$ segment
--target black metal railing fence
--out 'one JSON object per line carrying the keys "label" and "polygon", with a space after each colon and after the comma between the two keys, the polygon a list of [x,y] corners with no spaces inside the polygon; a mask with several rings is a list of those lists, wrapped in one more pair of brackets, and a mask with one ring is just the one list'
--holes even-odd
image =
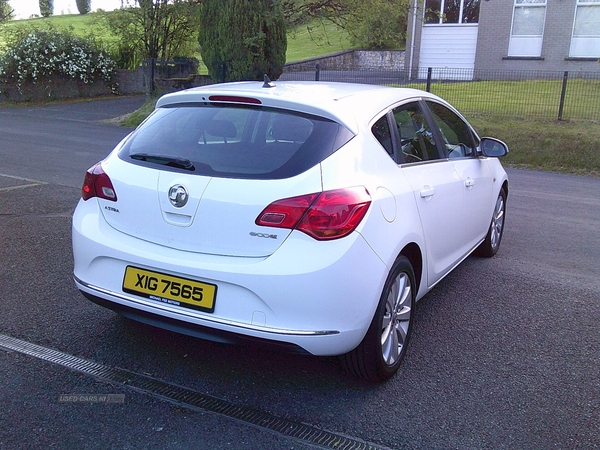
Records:
{"label": "black metal railing fence", "polygon": [[527,118],[531,117],[564,120],[579,120],[600,121],[600,68],[598,72],[524,71],[478,70],[452,69],[426,69],[412,75],[406,70],[380,70],[376,69],[346,70],[326,69],[316,64],[314,71],[296,71],[287,67],[280,79],[284,80],[329,81],[352,82],[414,88],[428,91],[440,96],[450,102],[465,114],[472,115]]}

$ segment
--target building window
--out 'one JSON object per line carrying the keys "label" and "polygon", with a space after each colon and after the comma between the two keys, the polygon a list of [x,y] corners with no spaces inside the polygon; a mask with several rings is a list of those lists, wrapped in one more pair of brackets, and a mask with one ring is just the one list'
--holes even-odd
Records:
{"label": "building window", "polygon": [[508,52],[508,56],[531,57],[537,57],[541,56],[542,44],[546,11],[546,0],[515,0],[512,25]]}
{"label": "building window", "polygon": [[577,0],[576,8],[570,52],[570,57],[596,57],[600,56],[600,0]]}
{"label": "building window", "polygon": [[480,4],[480,0],[426,0],[424,14],[425,24],[473,24],[478,23]]}

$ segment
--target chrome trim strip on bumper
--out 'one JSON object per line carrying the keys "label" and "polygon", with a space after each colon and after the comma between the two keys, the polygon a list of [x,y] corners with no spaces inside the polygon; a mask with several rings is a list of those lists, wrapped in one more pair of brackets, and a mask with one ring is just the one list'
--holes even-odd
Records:
{"label": "chrome trim strip on bumper", "polygon": [[190,312],[174,309],[162,304],[151,302],[147,302],[142,299],[121,293],[117,293],[97,286],[92,285],[81,280],[77,277],[73,276],[75,282],[80,285],[90,290],[136,304],[141,304],[156,309],[161,309],[171,313],[221,325],[276,335],[301,336],[322,336],[339,334],[338,330],[317,330],[313,331],[280,329],[274,328],[264,327],[243,323],[229,321],[216,318],[196,315]]}

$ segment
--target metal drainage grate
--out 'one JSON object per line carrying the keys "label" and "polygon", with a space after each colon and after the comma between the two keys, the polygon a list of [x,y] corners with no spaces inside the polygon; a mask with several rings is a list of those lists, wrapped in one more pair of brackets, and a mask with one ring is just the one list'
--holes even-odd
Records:
{"label": "metal drainage grate", "polygon": [[265,412],[237,405],[221,399],[204,394],[143,375],[116,368],[110,367],[54,350],[4,335],[0,334],[0,348],[14,351],[34,357],[112,383],[118,383],[139,392],[153,395],[172,402],[225,416],[289,437],[327,448],[347,450],[381,450],[385,448],[358,439],[324,430],[306,424],[283,419]]}

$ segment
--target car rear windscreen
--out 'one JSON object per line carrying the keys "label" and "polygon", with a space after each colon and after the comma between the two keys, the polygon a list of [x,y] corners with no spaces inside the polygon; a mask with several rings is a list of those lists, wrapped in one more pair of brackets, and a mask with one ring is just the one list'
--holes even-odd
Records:
{"label": "car rear windscreen", "polygon": [[333,121],[321,117],[259,106],[242,106],[227,104],[203,104],[180,104],[159,108],[133,133],[119,152],[120,158],[142,165],[161,165],[165,170],[185,171],[207,176],[250,179],[274,179],[289,178],[305,171],[319,163],[349,141],[354,135],[348,129]]}

